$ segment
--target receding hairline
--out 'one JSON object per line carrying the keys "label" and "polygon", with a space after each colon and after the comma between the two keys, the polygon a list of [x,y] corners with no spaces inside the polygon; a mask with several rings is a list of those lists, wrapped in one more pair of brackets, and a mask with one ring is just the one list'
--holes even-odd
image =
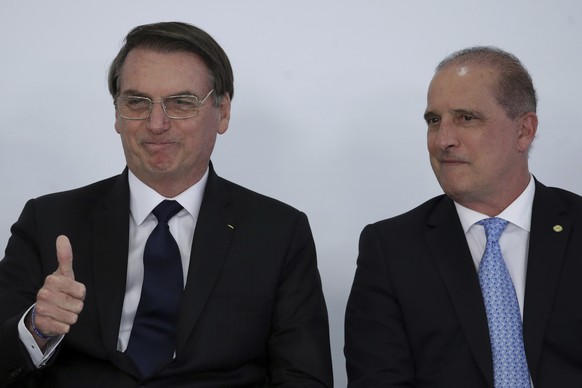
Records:
{"label": "receding hairline", "polygon": [[512,63],[523,67],[519,59],[512,54],[496,47],[492,46],[474,46],[457,51],[447,56],[436,66],[435,71],[437,73],[443,70],[448,69],[453,66],[461,67],[465,65],[479,65],[500,71],[505,63]]}
{"label": "receding hairline", "polygon": [[465,66],[491,70],[497,84],[494,92],[498,101],[506,110],[510,117],[515,118],[527,112],[537,112],[537,96],[531,75],[521,61],[514,54],[493,46],[473,46],[453,53],[444,58],[435,68],[435,75],[445,70],[454,69],[461,69]]}

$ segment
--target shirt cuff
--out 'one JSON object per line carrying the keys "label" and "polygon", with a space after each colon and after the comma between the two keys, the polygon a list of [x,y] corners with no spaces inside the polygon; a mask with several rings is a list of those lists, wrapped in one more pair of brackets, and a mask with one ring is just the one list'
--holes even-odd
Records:
{"label": "shirt cuff", "polygon": [[25,312],[19,322],[18,327],[19,338],[26,348],[34,365],[38,368],[44,366],[51,357],[58,346],[64,337],[64,335],[60,335],[50,340],[44,353],[39,348],[34,338],[27,328],[24,321],[26,316],[34,306],[33,305]]}

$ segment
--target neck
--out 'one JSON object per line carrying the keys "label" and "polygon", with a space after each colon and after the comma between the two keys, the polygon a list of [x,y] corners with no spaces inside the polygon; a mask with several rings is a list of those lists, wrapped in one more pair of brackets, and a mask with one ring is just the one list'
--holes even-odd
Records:
{"label": "neck", "polygon": [[158,174],[151,176],[143,177],[134,173],[139,180],[161,195],[166,198],[174,198],[200,181],[203,177],[207,170],[203,169],[187,177],[187,180],[182,176],[176,176],[165,174]]}
{"label": "neck", "polygon": [[489,193],[489,195],[477,198],[473,201],[464,201],[465,203],[459,201],[460,204],[470,209],[486,215],[490,217],[494,217],[500,214],[516,200],[524,191],[527,187],[531,178],[529,171],[526,176],[516,180],[511,185],[507,185],[506,189],[503,192]]}

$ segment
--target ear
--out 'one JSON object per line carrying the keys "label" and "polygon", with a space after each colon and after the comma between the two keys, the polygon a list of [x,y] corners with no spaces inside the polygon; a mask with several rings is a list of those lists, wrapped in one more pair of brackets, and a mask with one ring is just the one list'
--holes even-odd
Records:
{"label": "ear", "polygon": [[230,117],[231,101],[229,95],[225,93],[221,98],[221,102],[219,108],[219,121],[218,134],[224,134],[228,128]]}
{"label": "ear", "polygon": [[114,126],[117,133],[119,134],[121,133],[120,131],[121,121],[122,119],[118,116],[117,111],[116,109],[115,111],[115,121]]}
{"label": "ear", "polygon": [[519,120],[520,125],[520,129],[518,135],[518,150],[521,152],[527,152],[536,135],[538,123],[538,119],[535,112],[528,112],[522,116]]}

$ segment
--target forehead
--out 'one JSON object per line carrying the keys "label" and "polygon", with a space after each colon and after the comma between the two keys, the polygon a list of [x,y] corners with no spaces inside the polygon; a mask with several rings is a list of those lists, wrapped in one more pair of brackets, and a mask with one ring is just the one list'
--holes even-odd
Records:
{"label": "forehead", "polygon": [[498,77],[496,70],[488,66],[471,64],[465,64],[461,65],[451,65],[443,69],[435,74],[429,86],[427,97],[428,105],[447,105],[446,108],[462,108],[468,105],[480,106],[490,104],[498,105],[495,95],[497,85]]}
{"label": "forehead", "polygon": [[158,93],[163,94],[189,90],[193,92],[202,92],[208,88],[210,81],[208,69],[200,57],[195,54],[187,52],[172,52],[166,53],[137,47],[129,52],[120,72],[120,92],[127,90],[134,90],[146,93]]}

